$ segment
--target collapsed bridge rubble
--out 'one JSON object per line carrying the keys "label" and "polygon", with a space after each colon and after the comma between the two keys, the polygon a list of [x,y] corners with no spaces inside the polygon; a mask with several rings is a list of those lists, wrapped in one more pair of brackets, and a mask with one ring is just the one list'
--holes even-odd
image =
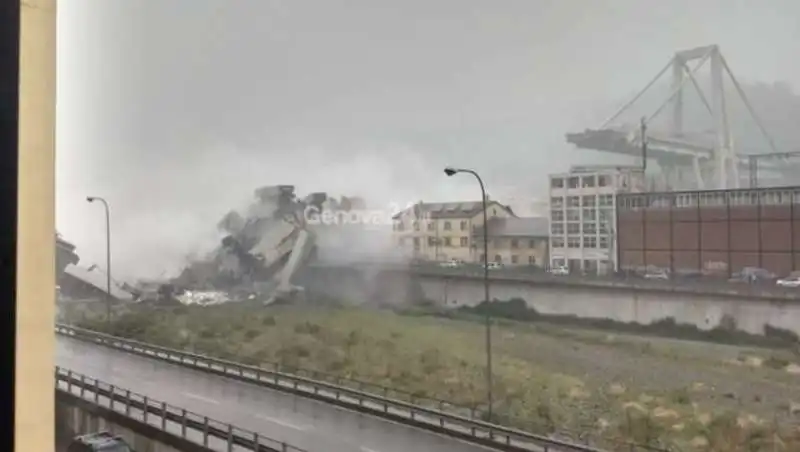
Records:
{"label": "collapsed bridge rubble", "polygon": [[[205,259],[192,262],[169,284],[177,289],[175,298],[184,303],[214,304],[230,299],[261,299],[265,305],[279,301],[304,300],[305,289],[293,283],[293,277],[302,269],[317,259],[321,251],[333,247],[332,242],[341,244],[347,228],[336,225],[308,224],[309,213],[339,213],[365,209],[362,198],[343,197],[335,199],[322,192],[312,193],[301,199],[295,193],[295,187],[290,185],[263,186],[255,191],[255,199],[244,212],[230,211],[217,224],[218,229],[225,234],[220,243]],[[347,243],[346,248],[368,247],[373,245]],[[386,245],[391,244],[386,235]],[[354,235],[363,236],[359,231]]]}

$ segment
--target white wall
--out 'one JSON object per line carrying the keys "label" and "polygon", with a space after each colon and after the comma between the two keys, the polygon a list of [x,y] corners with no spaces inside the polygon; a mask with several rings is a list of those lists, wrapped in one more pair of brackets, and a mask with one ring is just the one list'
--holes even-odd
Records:
{"label": "white wall", "polygon": [[[718,325],[724,314],[733,317],[739,329],[754,334],[762,334],[766,324],[800,333],[800,303],[774,303],[766,301],[702,297],[674,294],[643,292],[602,290],[586,288],[569,289],[527,285],[529,284],[492,282],[490,289],[490,298],[504,301],[513,298],[522,298],[531,307],[544,314],[568,314],[591,318],[609,318],[617,321],[647,324],[672,316],[676,322],[692,324],[703,329],[711,329]],[[475,305],[484,299],[482,280],[446,280],[430,278],[421,278],[422,289],[427,298],[448,306]]]}

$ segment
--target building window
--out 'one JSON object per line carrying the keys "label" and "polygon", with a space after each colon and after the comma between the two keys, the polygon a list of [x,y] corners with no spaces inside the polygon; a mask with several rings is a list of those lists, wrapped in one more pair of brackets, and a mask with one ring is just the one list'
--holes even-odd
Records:
{"label": "building window", "polygon": [[435,237],[428,237],[428,246],[430,247],[434,247],[437,245],[437,241]]}
{"label": "building window", "polygon": [[561,210],[552,210],[551,213],[551,220],[555,222],[565,221],[564,220],[564,212]]}
{"label": "building window", "polygon": [[530,239],[529,242],[529,248],[531,249],[535,249],[536,247],[536,240],[532,239]]}
{"label": "building window", "polygon": [[567,214],[566,215],[567,221],[580,221],[580,211],[577,209],[569,209],[571,210],[567,210]]}
{"label": "building window", "polygon": [[460,224],[460,230],[462,231],[466,231],[467,229],[467,221],[461,221]]}
{"label": "building window", "polygon": [[516,255],[512,255],[511,258],[511,263],[514,264],[518,264],[518,256]]}
{"label": "building window", "polygon": [[606,208],[604,209],[600,209],[599,212],[599,219],[601,222],[605,222],[609,223],[613,222],[613,209],[610,209]]}
{"label": "building window", "polygon": [[497,212],[496,208],[493,208],[492,211],[492,215],[493,217],[497,216]]}
{"label": "building window", "polygon": [[551,204],[551,208],[563,208],[564,202],[564,198],[562,197],[551,197],[550,204]]}
{"label": "building window", "polygon": [[567,207],[580,207],[580,197],[578,196],[569,196],[567,199]]}
{"label": "building window", "polygon": [[556,178],[552,178],[551,181],[551,188],[563,188],[564,186],[564,179],[562,178],[558,177]]}
{"label": "building window", "polygon": [[610,229],[608,223],[605,221],[601,221],[599,225],[599,226],[598,230],[600,234],[606,234],[610,233]]}
{"label": "building window", "polygon": [[583,176],[582,179],[582,186],[587,188],[594,187],[595,185],[595,177],[596,176],[593,175],[589,176]]}
{"label": "building window", "polygon": [[450,247],[452,246],[452,242],[450,237],[445,237],[444,240],[444,246],[446,247]]}
{"label": "building window", "polygon": [[579,186],[579,177],[575,176],[571,177],[569,177],[568,180],[567,184],[568,188],[578,188]]}
{"label": "building window", "polygon": [[414,221],[413,223],[413,227],[415,231],[419,231],[420,230],[420,226],[418,221]]}
{"label": "building window", "polygon": [[610,176],[606,175],[599,175],[598,178],[598,185],[599,187],[603,187],[610,186],[611,184],[611,180]]}
{"label": "building window", "polygon": [[556,235],[563,235],[564,233],[564,224],[560,222],[558,223],[552,223],[551,226],[551,234]]}
{"label": "building window", "polygon": [[582,196],[582,206],[585,207],[594,207],[596,203],[596,197],[593,195]]}
{"label": "building window", "polygon": [[397,231],[403,231],[404,229],[404,225],[402,221],[396,224],[397,228]]}
{"label": "building window", "polygon": [[564,248],[565,242],[563,237],[555,237],[551,239],[551,246],[554,248]]}
{"label": "building window", "polygon": [[535,256],[528,256],[528,264],[531,265],[536,265],[536,260]]}
{"label": "building window", "polygon": [[597,241],[596,237],[584,237],[583,240],[583,247],[586,248],[597,248]]}
{"label": "building window", "polygon": [[603,194],[605,195],[600,195],[598,201],[599,206],[604,207],[613,206],[613,195],[609,194]]}
{"label": "building window", "polygon": [[585,220],[592,221],[596,221],[596,210],[594,209],[584,209],[583,212],[583,219]]}
{"label": "building window", "polygon": [[450,221],[445,221],[443,227],[443,229],[447,231],[451,230],[451,225]]}
{"label": "building window", "polygon": [[570,234],[579,234],[580,232],[580,224],[578,223],[568,223],[567,226],[567,233]]}
{"label": "building window", "polygon": [[596,225],[595,223],[585,223],[581,226],[583,226],[583,233],[586,234],[596,234],[597,230]]}
{"label": "building window", "polygon": [[515,248],[513,249],[519,248],[519,246],[518,239],[511,239],[511,248]]}
{"label": "building window", "polygon": [[435,223],[432,221],[431,221],[427,223],[427,230],[430,231],[434,231],[435,229]]}
{"label": "building window", "polygon": [[496,257],[495,258],[494,261],[498,263],[502,263],[502,256],[498,254],[494,256]]}
{"label": "building window", "polygon": [[610,243],[609,242],[609,238],[605,236],[601,236],[599,239],[599,248],[604,249],[610,248],[609,247]]}
{"label": "building window", "polygon": [[567,240],[567,247],[570,248],[580,248],[581,244],[580,237],[576,237],[570,236]]}
{"label": "building window", "polygon": [[420,247],[420,241],[419,237],[414,237],[413,240],[414,247],[415,249],[419,249]]}
{"label": "building window", "polygon": [[460,240],[460,246],[463,247],[468,247],[468,238],[466,237],[461,237]]}

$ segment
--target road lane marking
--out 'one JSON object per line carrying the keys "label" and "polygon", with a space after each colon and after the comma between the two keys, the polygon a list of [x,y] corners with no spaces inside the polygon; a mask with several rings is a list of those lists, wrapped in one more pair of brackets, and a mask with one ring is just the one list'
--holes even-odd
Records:
{"label": "road lane marking", "polygon": [[202,401],[208,403],[218,405],[219,401],[202,396],[195,394],[187,392],[182,392],[181,394],[187,397]]}
{"label": "road lane marking", "polygon": [[373,449],[368,448],[364,446],[360,446],[360,450],[363,452],[379,452]]}
{"label": "road lane marking", "polygon": [[299,426],[295,424],[279,419],[274,418],[259,414],[254,415],[260,419],[285,427],[294,429],[302,431],[307,429],[309,427],[303,426]]}

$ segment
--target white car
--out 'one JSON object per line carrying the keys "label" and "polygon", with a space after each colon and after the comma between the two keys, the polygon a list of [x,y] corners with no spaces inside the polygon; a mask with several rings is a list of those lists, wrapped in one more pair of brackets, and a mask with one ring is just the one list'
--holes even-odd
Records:
{"label": "white car", "polygon": [[452,268],[456,268],[462,266],[462,262],[456,259],[451,259],[451,260],[444,262],[440,263],[440,266],[445,267]]}
{"label": "white car", "polygon": [[487,267],[489,270],[496,269],[500,269],[502,268],[502,264],[498,262],[489,262],[487,266]]}
{"label": "white car", "polygon": [[670,279],[668,273],[662,270],[658,270],[654,271],[650,271],[646,273],[645,272],[644,278],[647,279],[655,279],[666,280]]}
{"label": "white car", "polygon": [[776,280],[776,285],[784,287],[800,287],[800,276],[792,276]]}
{"label": "white car", "polygon": [[565,266],[560,266],[562,267],[555,267],[550,270],[550,273],[554,275],[563,276],[569,275],[569,268]]}

